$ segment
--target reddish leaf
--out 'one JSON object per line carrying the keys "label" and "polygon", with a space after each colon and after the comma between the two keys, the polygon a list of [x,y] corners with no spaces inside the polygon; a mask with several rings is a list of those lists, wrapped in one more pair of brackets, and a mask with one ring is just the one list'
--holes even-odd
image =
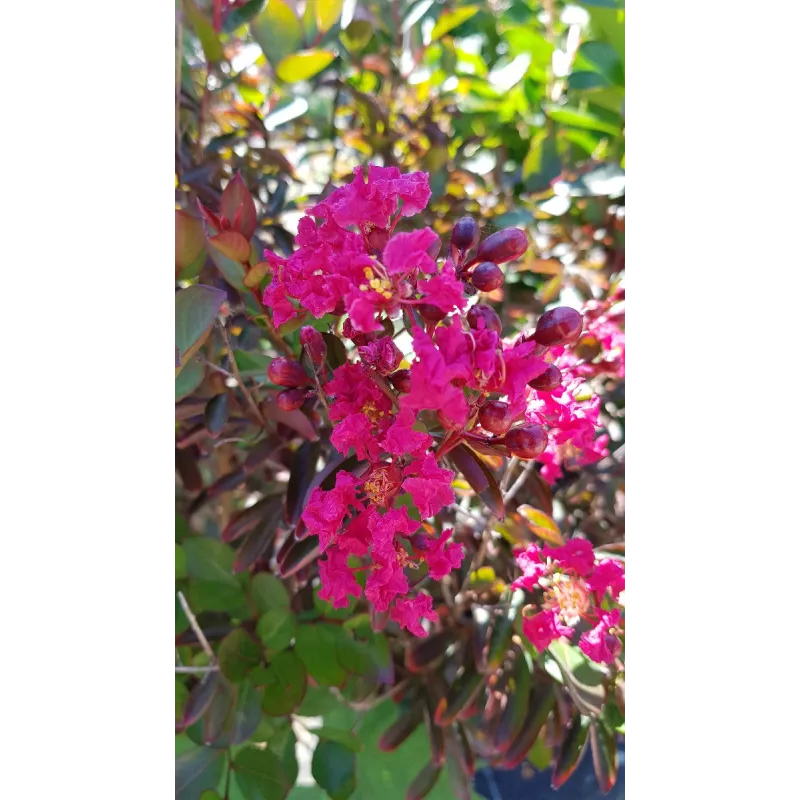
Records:
{"label": "reddish leaf", "polygon": [[248,262],[250,254],[250,248],[249,241],[241,234],[235,231],[225,231],[209,238],[209,243],[225,256],[239,263]]}
{"label": "reddish leaf", "polygon": [[175,261],[176,275],[196,261],[204,251],[205,239],[201,221],[182,210],[176,209],[175,214]]}
{"label": "reddish leaf", "polygon": [[274,401],[266,401],[261,404],[261,409],[263,416],[267,419],[282,423],[291,428],[305,438],[311,441],[319,441],[319,436],[309,418],[299,409],[292,411],[284,411],[278,407]]}
{"label": "reddish leaf", "polygon": [[448,453],[447,456],[473,489],[482,499],[491,512],[501,521],[505,516],[505,509],[502,495],[495,477],[479,456],[472,450],[464,444],[460,444]]}
{"label": "reddish leaf", "polygon": [[248,242],[253,236],[257,226],[257,214],[255,204],[239,172],[233,178],[228,184],[222,194],[221,203],[221,212],[228,220],[233,221],[238,217],[239,221],[238,226],[234,225],[234,229],[241,233]]}

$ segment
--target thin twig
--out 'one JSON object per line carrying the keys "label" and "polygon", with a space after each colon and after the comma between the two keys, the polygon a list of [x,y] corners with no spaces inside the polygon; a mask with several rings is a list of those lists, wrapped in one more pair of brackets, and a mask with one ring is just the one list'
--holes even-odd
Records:
{"label": "thin twig", "polygon": [[509,483],[514,470],[515,470],[521,459],[516,456],[512,456],[507,465],[499,485],[500,491],[504,493]]}
{"label": "thin twig", "polygon": [[524,484],[535,466],[535,460],[529,460],[517,479],[505,496],[505,502],[510,501]]}
{"label": "thin twig", "polygon": [[483,518],[477,516],[467,510],[463,509],[455,503],[448,505],[447,509],[458,515],[460,515],[474,522],[479,525],[483,525],[484,521]]}
{"label": "thin twig", "polygon": [[218,666],[214,665],[209,666],[175,666],[175,673],[202,674],[218,671]]}
{"label": "thin twig", "polygon": [[177,596],[184,612],[194,632],[204,651],[210,657],[212,664],[216,664],[216,657],[213,650],[207,640],[201,629],[182,592],[178,591]]}
{"label": "thin twig", "polygon": [[240,387],[248,405],[258,421],[263,425],[264,421],[262,414],[245,384],[239,371],[230,342],[225,324],[220,324],[220,328],[230,359],[230,364],[235,378]]}

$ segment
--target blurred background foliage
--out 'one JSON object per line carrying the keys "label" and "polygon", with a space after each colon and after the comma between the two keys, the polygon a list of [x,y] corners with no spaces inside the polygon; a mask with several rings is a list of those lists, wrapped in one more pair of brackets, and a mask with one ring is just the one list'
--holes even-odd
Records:
{"label": "blurred background foliage", "polygon": [[[266,650],[285,655],[287,672],[308,668],[290,662],[299,646],[286,650],[298,626],[343,625],[316,597],[299,602],[262,583],[255,593],[248,569],[263,562],[218,540],[242,509],[243,489],[253,477],[233,443],[207,452],[185,427],[222,390],[231,353],[243,379],[269,391],[264,370],[273,356],[297,347],[297,320],[276,333],[252,299],[241,266],[210,244],[196,202],[219,210],[225,187],[238,171],[258,210],[250,263],[261,262],[264,247],[289,255],[302,209],[350,177],[354,166],[371,162],[429,172],[433,195],[423,220],[443,236],[464,213],[477,217],[485,233],[511,225],[526,229],[533,245],[490,299],[500,305],[507,334],[522,328],[556,301],[580,308],[586,301],[606,299],[624,273],[625,178],[624,7],[622,0],[491,0],[473,3],[441,0],[177,0],[176,9],[175,175],[176,189],[176,289],[199,283],[224,291],[232,321],[232,344],[212,331],[202,358],[185,364],[176,380],[177,425],[176,580],[212,641],[227,641],[225,680],[217,683],[188,674],[175,676],[179,797],[323,797],[317,786],[296,786],[295,732],[288,712],[323,717],[329,734],[313,775],[331,797],[405,797],[406,785],[431,755],[428,737],[420,727],[403,746],[402,755],[378,751],[377,738],[396,713],[393,702],[357,713],[360,687],[339,695],[319,688],[340,685],[337,675],[314,675],[285,714],[278,704],[264,716],[273,677],[284,693],[291,682],[278,674],[240,682],[250,665],[247,641],[229,641],[249,615]],[[565,531],[579,531],[596,544],[624,554],[624,381],[608,376],[598,382],[612,455],[597,465],[566,476],[550,492],[535,479],[518,493],[518,502],[546,512]],[[178,655],[185,665],[208,665],[181,606],[176,606]],[[384,669],[388,658],[379,634],[351,629],[342,644],[368,647],[370,668]],[[271,450],[273,471],[262,501],[287,488],[293,460]],[[541,738],[528,760],[538,768],[550,762],[549,745]],[[428,797],[454,797],[462,790],[441,779]],[[305,646],[309,664],[330,645],[317,642]],[[238,750],[244,742],[269,742],[269,748]],[[368,754],[351,764],[348,753]],[[525,523],[517,513],[507,525]],[[546,740],[557,744],[558,730]]]}

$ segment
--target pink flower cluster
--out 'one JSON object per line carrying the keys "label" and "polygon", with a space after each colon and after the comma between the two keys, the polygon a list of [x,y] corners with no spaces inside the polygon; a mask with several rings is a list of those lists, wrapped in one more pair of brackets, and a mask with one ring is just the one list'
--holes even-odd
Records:
{"label": "pink flower cluster", "polygon": [[[399,220],[422,211],[431,195],[427,175],[370,165],[367,173],[357,167],[353,181],[308,210],[299,223],[298,249],[286,260],[269,251],[265,254],[274,271],[263,297],[277,327],[306,310],[318,318],[328,314],[343,316],[342,335],[353,342],[359,360],[340,365],[329,378],[318,357],[320,383],[330,401],[331,443],[344,456],[352,450],[364,464],[358,474],[339,472],[333,489],[314,488],[302,517],[310,533],[320,538],[322,597],[337,607],[346,607],[349,598],[365,595],[378,612],[384,612],[415,635],[424,635],[421,619],[436,620],[430,595],[411,595],[406,568],[426,564],[429,576],[437,581],[462,564],[463,545],[451,541],[451,529],[436,536],[421,531],[422,523],[410,517],[406,505],[411,500],[422,520],[433,517],[454,500],[452,471],[439,465],[446,452],[461,441],[503,447],[503,437],[472,430],[489,393],[507,398],[508,426],[523,420],[532,430],[516,430],[518,451],[527,459],[540,452],[550,429],[553,460],[566,446],[585,453],[601,450],[602,442],[594,440],[598,404],[577,399],[577,379],[545,393],[528,385],[549,370],[548,349],[523,336],[507,344],[500,339],[501,321],[490,306],[475,306],[462,318],[468,302],[465,285],[472,280],[467,253],[477,243],[479,230],[473,219],[461,232],[461,244],[452,239],[447,257],[437,262],[442,243],[431,229],[395,233]],[[504,263],[526,249],[524,232],[509,228],[485,239],[477,253]],[[402,316],[413,341],[414,359],[409,371],[398,370],[404,356],[387,331],[386,321]],[[424,410],[434,411],[445,432],[438,443],[418,418]],[[274,381],[291,389],[306,381],[297,363],[298,378],[275,370]],[[575,335],[580,334],[580,317],[569,311]],[[366,581],[356,580],[360,571],[366,571]],[[541,457],[547,469],[548,450]],[[558,356],[564,348],[551,348]]]}
{"label": "pink flower cluster", "polygon": [[439,237],[429,228],[392,235],[398,220],[418,213],[426,206],[431,194],[426,173],[401,174],[398,168],[370,166],[366,177],[361,167],[357,166],[352,183],[337,189],[327,198],[308,210],[299,223],[297,241],[299,247],[287,260],[267,250],[266,257],[273,269],[273,279],[264,294],[264,304],[272,308],[274,324],[278,326],[298,315],[290,297],[318,318],[330,313],[347,314],[354,330],[366,333],[381,330],[375,316],[381,312],[393,314],[403,307],[426,304],[433,305],[445,313],[464,306],[463,286],[456,276],[452,261],[439,268],[434,259],[440,251]]}
{"label": "pink flower cluster", "polygon": [[516,562],[524,574],[511,585],[515,589],[523,589],[535,595],[535,605],[526,607],[523,624],[523,633],[541,653],[555,640],[561,637],[572,638],[577,625],[587,623],[592,627],[580,636],[578,645],[588,658],[599,663],[612,664],[621,651],[622,613],[619,603],[620,595],[625,589],[624,567],[619,561],[612,559],[597,560],[590,542],[582,539],[571,539],[564,546],[554,548],[533,544],[516,553]]}

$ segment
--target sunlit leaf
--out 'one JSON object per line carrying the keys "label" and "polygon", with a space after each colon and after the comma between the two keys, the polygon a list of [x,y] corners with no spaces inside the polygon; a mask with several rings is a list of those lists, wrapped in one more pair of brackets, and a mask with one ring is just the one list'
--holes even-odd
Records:
{"label": "sunlit leaf", "polygon": [[525,521],[532,532],[541,539],[552,545],[560,546],[565,543],[558,526],[552,518],[541,510],[533,508],[525,503],[517,507],[517,511]]}
{"label": "sunlit leaf", "polygon": [[472,17],[480,10],[480,6],[476,5],[468,5],[450,10],[446,10],[441,14],[436,23],[431,34],[431,41],[436,41]]}
{"label": "sunlit leaf", "polygon": [[226,297],[225,292],[215,288],[197,284],[177,292],[175,298],[175,344],[181,356],[182,364],[176,368],[176,377],[207,335]]}
{"label": "sunlit leaf", "polygon": [[287,56],[295,51],[301,46],[303,38],[302,24],[288,3],[281,0],[269,0],[268,4],[255,20],[250,23],[250,29],[253,37],[262,49],[268,61],[274,66]]}
{"label": "sunlit leaf", "polygon": [[335,52],[326,50],[308,50],[287,56],[281,60],[276,70],[277,77],[288,83],[309,79],[323,70],[335,59]]}

